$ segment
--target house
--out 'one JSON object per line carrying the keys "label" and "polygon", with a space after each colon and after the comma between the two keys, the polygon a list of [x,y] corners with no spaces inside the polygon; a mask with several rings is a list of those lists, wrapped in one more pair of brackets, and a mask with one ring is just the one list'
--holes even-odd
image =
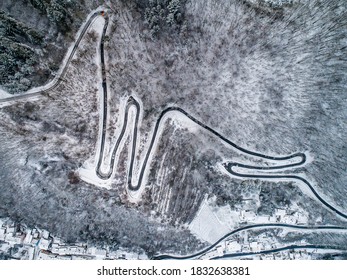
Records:
{"label": "house", "polygon": [[241,250],[241,245],[236,241],[231,241],[233,242],[228,242],[227,245],[227,251],[230,252],[240,252]]}
{"label": "house", "polygon": [[23,244],[30,244],[32,241],[33,236],[32,235],[30,230],[27,230],[26,233],[25,237],[23,242],[25,243]]}
{"label": "house", "polygon": [[0,238],[2,241],[5,237],[5,228],[0,228]]}
{"label": "house", "polygon": [[42,233],[42,237],[45,239],[49,239],[49,232],[47,230],[43,230]]}
{"label": "house", "polygon": [[217,254],[219,256],[223,256],[224,255],[224,251],[222,245],[218,245],[216,248]]}
{"label": "house", "polygon": [[47,239],[41,238],[39,243],[38,245],[40,249],[48,250],[49,244],[50,246],[51,241]]}
{"label": "house", "polygon": [[257,252],[261,251],[261,250],[260,246],[258,242],[252,242],[251,241],[250,246],[252,252]]}

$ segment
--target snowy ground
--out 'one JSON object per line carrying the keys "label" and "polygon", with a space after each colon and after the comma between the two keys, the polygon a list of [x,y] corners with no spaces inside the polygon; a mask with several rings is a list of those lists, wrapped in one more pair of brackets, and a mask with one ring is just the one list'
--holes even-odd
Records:
{"label": "snowy ground", "polygon": [[230,232],[230,228],[226,224],[221,222],[205,200],[195,218],[189,226],[192,233],[202,240],[212,243],[216,242],[219,238]]}
{"label": "snowy ground", "polygon": [[5,98],[13,96],[11,95],[5,91],[0,88],[0,99]]}

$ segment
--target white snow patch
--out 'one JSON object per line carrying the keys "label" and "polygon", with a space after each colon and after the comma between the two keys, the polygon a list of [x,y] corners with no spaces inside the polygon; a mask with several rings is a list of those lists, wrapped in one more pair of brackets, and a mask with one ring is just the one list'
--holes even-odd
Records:
{"label": "white snow patch", "polygon": [[0,99],[5,98],[12,97],[12,95],[0,88]]}
{"label": "white snow patch", "polygon": [[311,152],[307,151],[305,152],[306,158],[305,166],[307,164],[308,164],[312,163],[314,160],[314,156]]}
{"label": "white snow patch", "polygon": [[173,111],[169,113],[168,114],[172,120],[172,123],[177,126],[181,128],[186,129],[192,133],[197,133],[199,130],[200,129],[196,123],[195,123],[190,119],[181,113],[177,111]]}
{"label": "white snow patch", "polygon": [[205,200],[196,216],[189,226],[190,231],[202,240],[212,243],[216,242],[220,238],[229,232],[230,232],[230,228],[225,224],[221,222],[208,204],[206,200]]}
{"label": "white snow patch", "polygon": [[86,182],[95,186],[104,188],[109,189],[111,188],[112,179],[106,180],[101,179],[97,176],[96,171],[96,166],[90,161],[86,161],[83,166],[77,170],[77,172],[80,178],[81,179]]}
{"label": "white snow patch", "polygon": [[232,211],[229,205],[227,205],[220,207],[216,207],[214,210],[214,214],[215,214],[219,221],[228,227],[230,231],[238,227],[240,220],[240,213],[237,211]]}

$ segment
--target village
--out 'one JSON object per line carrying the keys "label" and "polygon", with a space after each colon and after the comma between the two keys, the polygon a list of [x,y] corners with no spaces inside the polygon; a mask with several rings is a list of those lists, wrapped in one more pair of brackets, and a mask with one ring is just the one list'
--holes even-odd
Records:
{"label": "village", "polygon": [[112,250],[108,247],[102,248],[87,245],[83,243],[67,244],[58,238],[52,236],[48,231],[39,229],[37,228],[31,229],[7,219],[0,219],[0,252],[7,252],[0,257],[0,259],[42,260],[93,260],[138,259],[147,259],[147,255],[126,252],[120,249]]}
{"label": "village", "polygon": [[[291,249],[289,250],[285,249],[283,251],[279,249],[287,246],[281,243],[277,240],[268,235],[263,237],[258,240],[256,240],[249,236],[247,232],[240,236],[229,238],[221,242],[211,250],[205,254],[200,256],[200,259],[212,259],[225,257],[228,258],[237,257],[237,259],[241,259],[245,258],[250,259],[262,259],[266,260],[281,259],[287,259],[291,260],[298,259],[312,259],[311,254],[318,251],[317,249],[305,249],[305,248],[298,250]],[[301,240],[294,245],[305,246],[306,244],[304,240]],[[267,252],[272,253],[267,255]]]}
{"label": "village", "polygon": [[[119,248],[101,247],[92,246],[85,243],[68,244],[62,240],[51,235],[47,230],[43,230],[36,228],[31,229],[22,224],[14,222],[8,219],[0,219],[0,251],[3,252],[0,259],[43,260],[144,260],[149,258],[144,254],[129,253]],[[263,233],[257,236],[248,231],[244,231],[226,238],[220,242],[210,250],[198,257],[200,259],[211,259],[223,257],[232,254],[239,258],[266,259],[310,259],[312,252],[318,251],[313,249],[287,250],[266,254],[267,251],[275,250],[284,246],[286,246],[269,233]],[[296,245],[306,245],[304,240],[300,240]]]}

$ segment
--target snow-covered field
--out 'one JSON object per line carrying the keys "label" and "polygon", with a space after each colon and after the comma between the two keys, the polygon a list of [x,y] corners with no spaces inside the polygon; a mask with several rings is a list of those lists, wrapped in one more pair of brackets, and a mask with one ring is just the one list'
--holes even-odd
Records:
{"label": "snow-covered field", "polygon": [[205,200],[202,204],[200,209],[195,218],[189,226],[189,228],[193,234],[194,234],[202,240],[212,243],[216,242],[220,238],[229,232],[230,232],[229,226],[223,223],[219,220],[217,216],[207,203]]}

